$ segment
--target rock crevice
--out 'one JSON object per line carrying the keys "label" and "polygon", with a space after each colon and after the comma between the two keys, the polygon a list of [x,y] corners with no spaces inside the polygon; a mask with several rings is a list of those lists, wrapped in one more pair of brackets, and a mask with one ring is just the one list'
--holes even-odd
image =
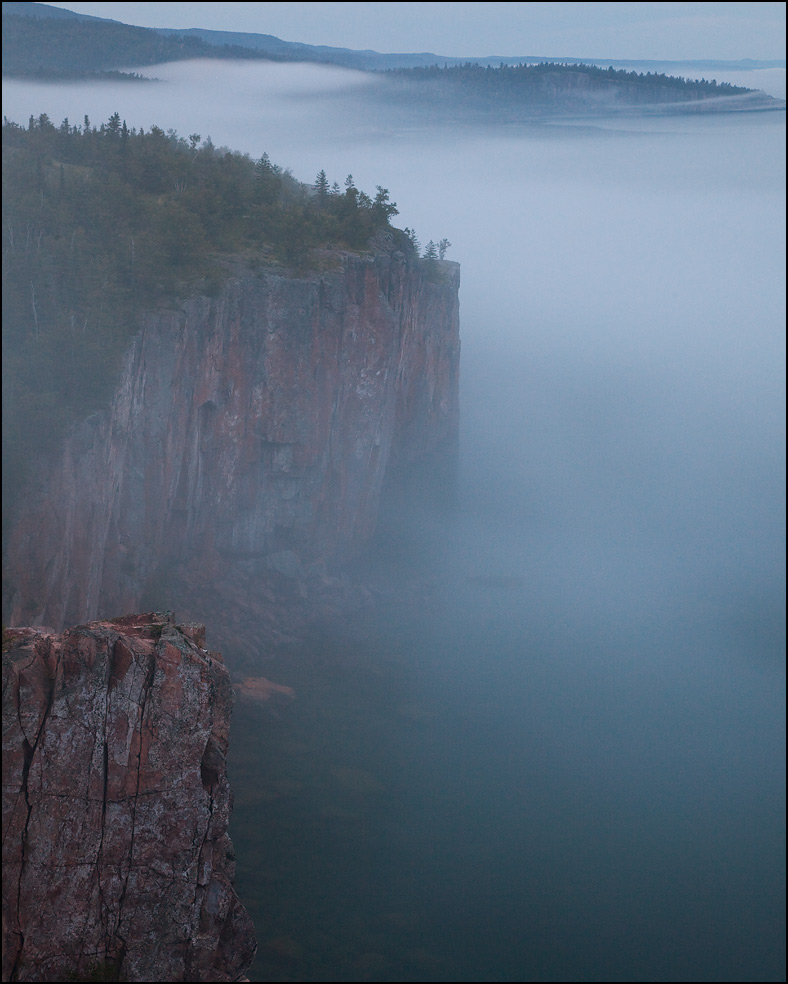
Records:
{"label": "rock crevice", "polygon": [[[240,980],[255,954],[252,923],[233,891],[234,857],[227,830],[232,800],[225,766],[232,696],[228,673],[219,655],[200,648],[165,616],[151,614],[82,625],[58,635],[47,629],[6,629],[3,660],[3,981],[43,981],[85,977],[101,966],[116,976],[105,979],[223,981]],[[210,767],[210,784],[203,782],[206,756]]]}

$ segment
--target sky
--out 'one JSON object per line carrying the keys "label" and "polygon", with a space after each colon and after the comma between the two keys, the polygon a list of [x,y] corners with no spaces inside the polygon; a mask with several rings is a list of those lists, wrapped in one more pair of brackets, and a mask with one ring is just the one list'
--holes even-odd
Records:
{"label": "sky", "polygon": [[773,60],[785,58],[786,5],[781,2],[702,2],[698,3],[594,2],[401,2],[305,2],[299,3],[277,2],[74,2],[52,4],[75,11],[148,27],[202,28],[273,34],[285,40],[388,52],[433,52],[447,56],[528,55],[656,60],[739,59]]}

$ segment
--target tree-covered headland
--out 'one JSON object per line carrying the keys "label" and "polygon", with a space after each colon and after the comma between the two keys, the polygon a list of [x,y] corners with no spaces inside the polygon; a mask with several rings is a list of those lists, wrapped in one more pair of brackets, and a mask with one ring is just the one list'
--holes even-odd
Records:
{"label": "tree-covered headland", "polygon": [[[159,128],[129,129],[116,113],[104,124],[53,122],[45,115],[30,119],[26,127],[5,121],[3,128],[3,424],[4,488],[11,493],[32,450],[56,442],[67,425],[104,405],[112,392],[122,357],[144,311],[192,293],[215,293],[234,264],[277,266],[284,273],[300,273],[330,262],[335,250],[363,251],[377,234],[386,229],[399,250],[417,256],[411,236],[388,225],[398,209],[380,185],[373,196],[359,190],[350,175],[341,188],[321,171],[313,185],[302,184],[263,153],[259,158],[217,147],[196,133],[186,138]],[[435,266],[431,259],[425,259],[425,274]]]}
{"label": "tree-covered headland", "polygon": [[[382,73],[388,83],[387,95],[408,103],[418,98],[424,111],[439,109],[445,115],[448,109],[457,114],[478,114],[481,119],[526,119],[555,113],[608,111],[617,109],[644,110],[668,106],[675,110],[722,106],[733,96],[755,95],[751,90],[706,79],[695,80],[653,72],[639,72],[581,64],[564,64],[547,62],[492,66],[469,62],[455,65],[392,69]],[[767,103],[769,98],[760,94]]]}

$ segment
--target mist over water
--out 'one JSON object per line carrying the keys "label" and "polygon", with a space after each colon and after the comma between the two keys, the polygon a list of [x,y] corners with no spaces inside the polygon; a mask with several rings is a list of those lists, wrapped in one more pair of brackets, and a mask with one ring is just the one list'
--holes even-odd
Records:
{"label": "mist over water", "polygon": [[[422,242],[447,237],[462,268],[462,421],[456,499],[440,509],[431,501],[384,516],[383,531],[430,586],[430,600],[380,625],[380,647],[355,660],[340,648],[317,686],[309,669],[280,665],[266,674],[297,689],[299,697],[278,722],[238,706],[234,728],[238,884],[259,921],[259,936],[297,939],[301,955],[279,953],[279,980],[784,980],[784,332],[785,208],[784,115],[776,113],[480,128],[418,125],[415,119],[371,118],[357,93],[371,84],[359,74],[314,66],[210,64],[156,66],[160,84],[4,84],[4,114],[22,124],[30,114],[100,122],[117,110],[131,127],[156,124],[274,160],[308,183],[322,167],[340,186],[349,172],[363,191],[384,185],[401,208],[395,224],[415,228]],[[292,794],[261,805],[259,792],[284,762]],[[366,788],[354,768],[380,781]]]}

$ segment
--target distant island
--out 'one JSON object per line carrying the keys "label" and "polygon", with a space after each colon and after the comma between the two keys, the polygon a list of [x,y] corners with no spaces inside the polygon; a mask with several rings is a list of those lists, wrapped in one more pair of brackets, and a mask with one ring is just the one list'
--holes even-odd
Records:
{"label": "distant island", "polygon": [[702,111],[774,109],[784,107],[784,103],[757,91],[708,79],[704,75],[720,68],[743,70],[778,65],[773,62],[697,62],[697,70],[704,78],[686,78],[672,72],[670,65],[655,62],[644,72],[631,71],[632,62],[595,63],[593,59],[521,57],[452,58],[431,53],[389,54],[283,41],[271,35],[189,29],[142,28],[36,3],[3,3],[3,71],[6,76],[42,79],[72,78],[142,81],[145,75],[128,69],[195,58],[259,60],[329,64],[379,74],[380,83],[367,97],[416,110],[430,118],[475,119],[509,122],[554,115],[619,111]]}
{"label": "distant island", "polygon": [[723,82],[696,80],[654,72],[640,73],[610,66],[605,69],[593,65],[548,63],[487,66],[467,62],[461,65],[389,70],[385,75],[390,82],[386,95],[396,101],[413,103],[417,98],[427,112],[454,113],[460,118],[515,121],[569,113],[607,113],[615,111],[661,112],[727,110],[764,108],[780,102],[760,92]]}

